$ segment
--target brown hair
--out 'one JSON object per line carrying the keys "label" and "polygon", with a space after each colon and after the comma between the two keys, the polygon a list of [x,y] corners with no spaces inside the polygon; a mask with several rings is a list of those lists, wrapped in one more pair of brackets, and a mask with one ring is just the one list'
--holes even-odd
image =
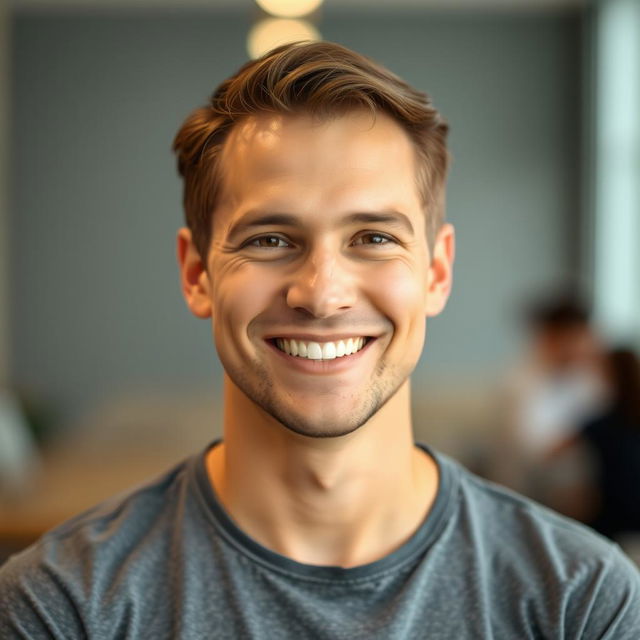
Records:
{"label": "brown hair", "polygon": [[247,116],[263,113],[292,113],[304,112],[326,117],[352,109],[365,108],[386,113],[404,129],[413,143],[417,154],[417,182],[427,214],[427,238],[431,249],[437,232],[444,220],[444,193],[448,162],[446,143],[448,125],[431,103],[427,95],[416,90],[392,73],[371,60],[337,44],[325,42],[288,44],[277,48],[258,59],[247,63],[234,75],[223,82],[213,94],[208,104],[195,110],[185,121],[174,139],[173,148],[178,158],[178,170],[184,181],[183,199],[187,226],[191,229],[195,244],[202,258],[207,256],[211,230],[211,220],[221,188],[221,169],[219,165],[223,146],[232,127]]}

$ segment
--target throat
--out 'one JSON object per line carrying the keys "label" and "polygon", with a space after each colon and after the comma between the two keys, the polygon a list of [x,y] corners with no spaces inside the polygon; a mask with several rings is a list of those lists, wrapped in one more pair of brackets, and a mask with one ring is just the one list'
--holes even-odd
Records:
{"label": "throat", "polygon": [[340,566],[346,568],[374,562],[395,551],[408,541],[428,516],[437,491],[437,474],[429,465],[425,454],[420,451],[413,461],[419,466],[398,482],[376,469],[355,475],[309,474],[305,483],[289,494],[290,501],[282,519],[288,521],[288,526],[279,528],[272,537],[263,539],[265,543],[281,554],[307,564]]}

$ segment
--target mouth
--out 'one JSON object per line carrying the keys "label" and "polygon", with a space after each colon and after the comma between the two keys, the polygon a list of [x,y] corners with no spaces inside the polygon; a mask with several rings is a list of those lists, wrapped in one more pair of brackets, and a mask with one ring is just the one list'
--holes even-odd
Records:
{"label": "mouth", "polygon": [[364,348],[374,338],[364,336],[346,338],[334,341],[319,342],[288,338],[276,338],[269,340],[276,348],[288,355],[302,359],[315,360],[331,360],[355,354]]}

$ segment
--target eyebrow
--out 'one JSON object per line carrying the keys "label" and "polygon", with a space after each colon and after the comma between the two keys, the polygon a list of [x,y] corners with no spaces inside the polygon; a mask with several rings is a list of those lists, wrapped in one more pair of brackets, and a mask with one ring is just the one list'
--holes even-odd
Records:
{"label": "eyebrow", "polygon": [[[391,210],[379,212],[358,212],[350,214],[340,221],[344,224],[386,224],[402,228],[410,234],[414,235],[414,228],[409,218],[399,211]],[[252,228],[268,226],[279,226],[300,227],[300,220],[297,216],[289,214],[272,212],[268,212],[254,216],[250,214],[233,226],[229,233],[230,237],[240,234]]]}
{"label": "eyebrow", "polygon": [[381,212],[362,212],[354,213],[346,217],[345,221],[352,224],[356,223],[361,224],[385,224],[403,228],[412,235],[414,235],[414,229],[409,217],[398,211],[392,210]]}

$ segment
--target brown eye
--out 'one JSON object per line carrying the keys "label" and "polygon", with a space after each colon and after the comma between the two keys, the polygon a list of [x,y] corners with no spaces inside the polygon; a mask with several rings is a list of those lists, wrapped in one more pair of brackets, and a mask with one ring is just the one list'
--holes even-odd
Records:
{"label": "brown eye", "polygon": [[389,236],[381,233],[370,232],[359,235],[354,242],[355,245],[384,245],[394,243],[394,239]]}
{"label": "brown eye", "polygon": [[248,243],[250,247],[251,246],[262,248],[285,248],[291,246],[284,239],[278,236],[270,235],[266,235],[255,238]]}

